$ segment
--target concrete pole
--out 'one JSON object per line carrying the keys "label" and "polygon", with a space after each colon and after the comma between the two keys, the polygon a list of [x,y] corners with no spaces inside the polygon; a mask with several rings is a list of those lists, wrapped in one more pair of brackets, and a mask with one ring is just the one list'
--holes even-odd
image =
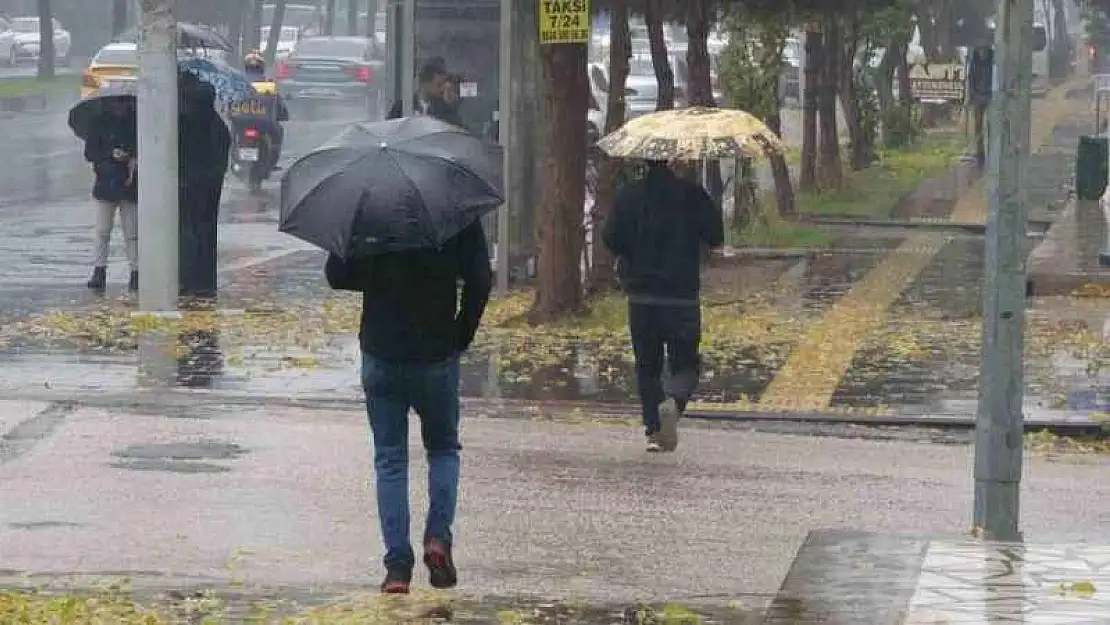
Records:
{"label": "concrete pole", "polygon": [[412,116],[414,109],[413,95],[415,91],[415,55],[416,49],[415,34],[416,0],[404,0],[402,9],[400,35],[401,51],[399,67],[401,74],[402,95],[401,97],[403,116]]}
{"label": "concrete pole", "polygon": [[1019,520],[1020,485],[1023,455],[1023,342],[1026,272],[1026,191],[1022,182],[1030,148],[1033,0],[1000,0],[996,33],[996,77],[999,84],[992,101],[987,170],[990,212],[987,222],[981,370],[975,446],[974,526],[988,539],[1020,541]]}
{"label": "concrete pole", "polygon": [[148,313],[168,313],[177,311],[178,293],[178,126],[177,38],[174,10],[175,0],[142,0],[139,61],[137,126],[140,181],[138,198],[139,260],[139,309]]}
{"label": "concrete pole", "polygon": [[500,23],[499,97],[498,112],[498,138],[503,150],[503,183],[506,200],[498,210],[497,227],[497,248],[496,255],[497,295],[503,297],[508,294],[509,288],[511,234],[509,200],[512,196],[509,192],[509,188],[514,182],[509,137],[512,132],[513,83],[512,76],[513,29],[512,24],[514,11],[512,0],[501,0]]}

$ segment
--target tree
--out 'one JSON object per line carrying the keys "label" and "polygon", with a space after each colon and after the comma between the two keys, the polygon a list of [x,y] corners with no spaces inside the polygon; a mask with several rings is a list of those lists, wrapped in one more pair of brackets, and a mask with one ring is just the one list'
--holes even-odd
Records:
{"label": "tree", "polygon": [[114,38],[122,34],[127,29],[128,9],[128,0],[113,0],[112,7],[112,36]]}
{"label": "tree", "polygon": [[[589,277],[589,288],[592,293],[608,290],[615,286],[614,261],[609,250],[599,241],[601,228],[611,213],[617,192],[618,183],[623,164],[621,160],[601,155],[598,189],[595,198],[594,211],[590,221],[593,225],[592,260]],[[609,76],[609,95],[607,99],[604,134],[610,134],[624,124],[626,112],[625,89],[630,68],[629,61],[631,54],[631,35],[629,27],[629,10],[627,0],[613,0],[611,14]]]}
{"label": "tree", "polygon": [[265,0],[251,0],[251,9],[248,15],[249,19],[246,21],[244,41],[245,47],[249,50],[257,50],[261,48],[261,43],[262,11],[262,7]]}
{"label": "tree", "polygon": [[325,9],[323,29],[323,34],[327,36],[333,35],[336,15],[336,0],[326,0]]}
{"label": "tree", "polygon": [[265,53],[266,65],[271,67],[274,62],[286,10],[287,0],[276,0],[266,44]]}
{"label": "tree", "polygon": [[588,47],[583,44],[546,44],[541,47],[542,119],[547,120],[544,125],[540,166],[545,175],[540,178],[539,245],[537,263],[537,288],[529,319],[533,324],[544,323],[581,310],[583,305],[583,292],[580,267],[583,238],[582,209],[585,197],[586,121],[589,97],[589,83],[587,73]]}
{"label": "tree", "polygon": [[40,79],[53,79],[55,75],[55,58],[53,13],[51,0],[38,0],[37,4],[39,20],[39,28],[40,44],[37,70],[37,74]]}
{"label": "tree", "polygon": [[817,189],[817,136],[818,96],[821,80],[821,63],[824,45],[823,36],[819,27],[814,21],[806,26],[805,41],[804,83],[803,102],[802,139],[799,185],[802,191],[811,192]]}
{"label": "tree", "polygon": [[366,0],[367,5],[365,26],[367,37],[374,39],[376,36],[376,32],[377,28],[376,19],[379,5],[377,0]]}
{"label": "tree", "polygon": [[[358,35],[358,10],[359,4],[358,0],[347,0],[347,9],[346,13],[347,17],[347,34],[350,36],[354,36]],[[370,32],[367,36],[372,37],[374,33]]]}
{"label": "tree", "polygon": [[664,31],[664,18],[665,12],[662,4],[664,0],[645,0],[644,7],[645,24],[648,30],[649,42],[654,72],[657,80],[657,110],[668,110],[674,108],[675,100],[675,78],[673,68],[671,64]]}
{"label": "tree", "polygon": [[837,118],[837,94],[841,68],[842,44],[843,40],[838,16],[831,12],[824,14],[822,21],[823,41],[823,54],[820,60],[819,81],[817,88],[818,133],[817,156],[817,182],[820,189],[839,189],[843,183],[843,174],[840,141]]}

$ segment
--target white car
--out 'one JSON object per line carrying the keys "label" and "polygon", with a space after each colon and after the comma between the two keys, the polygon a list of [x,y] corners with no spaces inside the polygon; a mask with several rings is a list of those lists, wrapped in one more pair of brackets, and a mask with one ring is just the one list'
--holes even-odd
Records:
{"label": "white car", "polygon": [[[39,17],[16,17],[11,19],[8,29],[0,34],[0,60],[13,66],[24,60],[34,60],[38,58],[40,53]],[[63,63],[67,61],[70,53],[72,40],[69,31],[65,30],[57,20],[53,20],[54,32],[54,47],[55,57],[58,61]]]}
{"label": "white car", "polygon": [[[300,29],[294,26],[282,26],[277,43],[275,54],[275,59],[282,59],[290,55],[300,36]],[[260,28],[260,32],[261,52],[266,53],[271,28],[268,26]]]}

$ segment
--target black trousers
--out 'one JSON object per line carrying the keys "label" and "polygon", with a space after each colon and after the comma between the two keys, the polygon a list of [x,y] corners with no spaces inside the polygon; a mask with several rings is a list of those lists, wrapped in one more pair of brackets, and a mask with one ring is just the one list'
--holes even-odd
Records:
{"label": "black trousers", "polygon": [[180,205],[179,222],[179,287],[181,297],[210,299],[216,297],[217,287],[218,211],[221,189],[209,187],[183,188],[179,194]]}
{"label": "black trousers", "polygon": [[701,336],[700,309],[697,303],[683,304],[662,304],[629,302],[629,320],[631,340],[636,364],[637,389],[641,400],[643,421],[646,434],[651,435],[660,429],[659,407],[669,397],[675,399],[680,411],[684,409],[696,389],[700,372],[700,358],[698,350]]}

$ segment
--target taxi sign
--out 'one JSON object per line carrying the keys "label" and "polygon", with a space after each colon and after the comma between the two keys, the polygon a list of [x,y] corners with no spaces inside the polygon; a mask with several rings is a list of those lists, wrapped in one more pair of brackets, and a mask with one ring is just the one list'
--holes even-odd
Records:
{"label": "taxi sign", "polygon": [[539,38],[541,44],[557,44],[566,43],[585,44],[589,43],[591,34],[591,13],[590,0],[539,0]]}

